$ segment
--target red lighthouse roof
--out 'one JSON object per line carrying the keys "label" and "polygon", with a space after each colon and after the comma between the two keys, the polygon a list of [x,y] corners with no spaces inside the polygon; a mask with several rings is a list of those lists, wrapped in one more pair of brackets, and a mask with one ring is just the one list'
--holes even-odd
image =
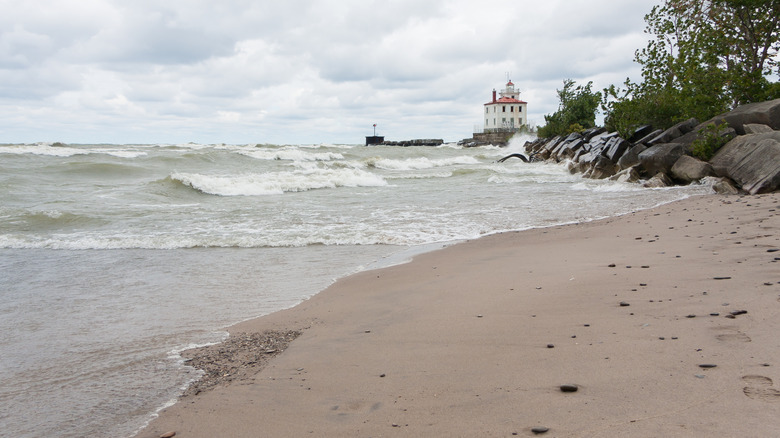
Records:
{"label": "red lighthouse roof", "polygon": [[483,105],[503,104],[512,103],[527,104],[527,102],[512,98],[506,97],[501,97],[494,102],[490,102]]}

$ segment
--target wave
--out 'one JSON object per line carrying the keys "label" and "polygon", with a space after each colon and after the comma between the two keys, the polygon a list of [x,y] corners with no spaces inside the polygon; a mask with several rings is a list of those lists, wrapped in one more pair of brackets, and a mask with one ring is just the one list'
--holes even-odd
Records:
{"label": "wave", "polygon": [[218,176],[184,173],[175,173],[169,176],[170,180],[177,182],[206,194],[222,196],[244,196],[275,195],[287,192],[298,192],[318,189],[344,187],[367,187],[386,186],[387,182],[382,178],[374,174],[362,170],[344,168],[346,169],[309,169],[258,174],[249,174],[234,176]]}
{"label": "wave", "polygon": [[85,149],[65,146],[61,146],[45,144],[36,144],[34,145],[13,145],[0,147],[0,153],[22,155],[28,154],[33,155],[60,157],[69,157],[78,155],[103,154],[114,156],[120,158],[135,158],[147,155],[147,152],[123,149],[111,148],[93,148]]}
{"label": "wave", "polygon": [[647,189],[638,184],[615,182],[608,182],[588,183],[582,182],[571,185],[571,190],[576,191],[587,191],[601,193],[634,192],[647,190]]}
{"label": "wave", "polygon": [[242,155],[248,156],[256,159],[267,160],[302,161],[328,161],[343,160],[344,156],[340,153],[328,152],[318,152],[314,153],[302,150],[299,148],[283,148],[278,150],[258,149],[239,149],[237,152]]}
{"label": "wave", "polygon": [[455,172],[448,171],[443,172],[439,172],[420,174],[414,174],[396,175],[388,177],[388,179],[396,180],[409,179],[425,179],[444,178],[448,178],[453,176]]}
{"label": "wave", "polygon": [[436,159],[430,159],[426,157],[412,158],[403,160],[382,158],[371,158],[367,160],[366,164],[371,167],[387,170],[399,171],[412,170],[419,170],[458,165],[471,165],[481,163],[476,158],[469,156],[461,156],[457,157]]}
{"label": "wave", "polygon": [[27,211],[20,214],[13,212],[3,212],[2,216],[3,226],[0,226],[0,230],[10,228],[20,227],[28,231],[41,231],[50,230],[71,229],[83,227],[91,227],[105,223],[104,221],[94,217],[51,209],[47,210]]}

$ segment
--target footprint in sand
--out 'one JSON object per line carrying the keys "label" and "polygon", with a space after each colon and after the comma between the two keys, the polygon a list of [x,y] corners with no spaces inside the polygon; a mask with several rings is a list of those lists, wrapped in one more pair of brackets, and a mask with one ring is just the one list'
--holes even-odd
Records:
{"label": "footprint in sand", "polygon": [[721,327],[716,329],[726,333],[721,333],[716,335],[716,339],[720,341],[727,342],[750,342],[752,341],[750,337],[744,333],[740,331],[733,326],[726,327]]}
{"label": "footprint in sand", "polygon": [[773,383],[772,379],[768,377],[756,375],[749,375],[741,377],[747,385],[742,389],[745,395],[752,399],[770,402],[780,402],[780,391],[772,387]]}
{"label": "footprint in sand", "polygon": [[735,333],[725,333],[717,335],[716,338],[721,341],[728,342],[750,342],[752,341],[750,337],[744,333],[739,331]]}

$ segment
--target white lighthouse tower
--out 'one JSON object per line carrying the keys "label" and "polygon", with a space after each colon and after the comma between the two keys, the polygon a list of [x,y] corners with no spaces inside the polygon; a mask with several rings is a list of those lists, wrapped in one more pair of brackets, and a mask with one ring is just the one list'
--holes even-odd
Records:
{"label": "white lighthouse tower", "polygon": [[506,85],[505,89],[499,93],[501,97],[497,98],[495,89],[493,90],[492,101],[484,104],[485,112],[484,132],[515,132],[520,130],[523,126],[527,125],[527,102],[519,100],[519,91],[515,90],[515,86],[510,79]]}

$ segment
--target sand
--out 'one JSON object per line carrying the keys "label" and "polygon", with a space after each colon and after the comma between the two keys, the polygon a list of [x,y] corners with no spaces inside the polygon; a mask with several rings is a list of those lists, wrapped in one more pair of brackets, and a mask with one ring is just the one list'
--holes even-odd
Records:
{"label": "sand", "polygon": [[[234,326],[230,333],[299,330],[303,333],[259,371],[184,399],[167,409],[138,436],[144,438],[175,431],[177,437],[303,437],[467,437],[482,436],[609,437],[776,436],[780,427],[780,250],[780,203],[780,193],[748,197],[713,195],[693,198],[620,217],[587,223],[493,235],[418,256],[411,263],[351,275],[296,307]],[[577,385],[577,392],[561,392],[563,384]],[[540,436],[534,433],[535,426],[550,429]]]}

